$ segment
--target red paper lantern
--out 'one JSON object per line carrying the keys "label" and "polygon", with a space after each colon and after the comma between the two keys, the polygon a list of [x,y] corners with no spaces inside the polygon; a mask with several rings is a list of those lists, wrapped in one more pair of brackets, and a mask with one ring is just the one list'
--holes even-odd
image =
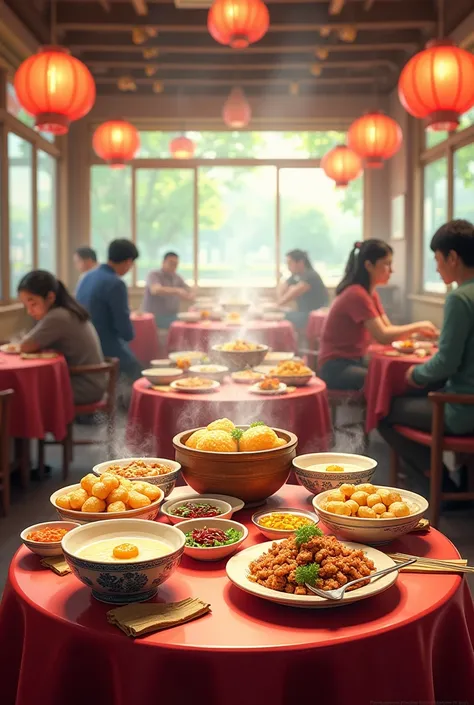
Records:
{"label": "red paper lantern", "polygon": [[215,0],[208,13],[208,29],[212,37],[219,43],[240,49],[245,48],[250,44],[257,42],[266,34],[269,26],[269,11],[262,0]]}
{"label": "red paper lantern", "polygon": [[359,156],[345,145],[339,145],[325,154],[321,161],[321,166],[328,177],[334,180],[337,187],[346,187],[349,182],[359,177],[362,171],[362,162]]}
{"label": "red paper lantern", "polygon": [[233,88],[223,107],[222,114],[225,124],[229,127],[236,129],[240,129],[245,127],[249,124],[251,117],[251,109],[243,91],[239,88]]}
{"label": "red paper lantern", "polygon": [[474,55],[463,49],[457,47],[447,40],[438,40],[428,44],[426,49],[416,54],[405,66],[400,76],[398,87],[400,101],[406,110],[414,117],[424,119],[428,128],[437,131],[451,131],[457,128],[460,116],[474,106]]}
{"label": "red paper lantern", "polygon": [[183,135],[174,139],[170,143],[170,152],[173,157],[177,159],[189,159],[193,158],[195,150],[195,145],[190,139]]}
{"label": "red paper lantern", "polygon": [[357,119],[350,127],[348,133],[348,146],[364,159],[365,166],[371,168],[379,168],[383,166],[383,160],[391,158],[400,149],[403,138],[402,131],[398,123],[391,118],[378,111],[373,111]]}
{"label": "red paper lantern", "polygon": [[70,55],[67,49],[57,46],[45,46],[22,63],[15,74],[14,85],[17,97],[23,108],[36,118],[35,127],[39,130],[59,135],[67,133],[70,123],[86,115],[91,109],[95,101],[96,91],[92,75],[83,63]]}
{"label": "red paper lantern", "polygon": [[93,138],[93,148],[97,155],[108,163],[114,168],[122,168],[126,162],[134,158],[140,147],[140,138],[137,130],[131,123],[121,120],[114,120],[103,123],[99,126],[94,133]]}

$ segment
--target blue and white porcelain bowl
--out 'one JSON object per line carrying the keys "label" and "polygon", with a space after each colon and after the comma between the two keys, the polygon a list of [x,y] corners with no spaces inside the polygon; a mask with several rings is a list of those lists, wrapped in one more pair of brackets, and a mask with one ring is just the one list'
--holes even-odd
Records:
{"label": "blue and white porcelain bowl", "polygon": [[[159,586],[165,582],[178,567],[184,550],[185,537],[182,532],[171,526],[161,523],[144,520],[118,519],[85,524],[71,531],[62,539],[62,549],[66,560],[74,575],[87,586],[91,588],[93,596],[100,601],[113,604],[120,604],[146,601],[155,595]],[[104,562],[79,557],[78,553],[87,545],[109,538],[117,539],[117,544],[134,537],[138,542],[141,537],[155,539],[169,547],[169,553],[154,559],[144,560],[136,559],[129,562]]]}
{"label": "blue and white porcelain bowl", "polygon": [[99,476],[107,472],[111,466],[125,467],[134,461],[142,461],[146,463],[159,464],[166,466],[170,468],[169,472],[161,475],[157,475],[134,477],[129,477],[130,481],[144,481],[159,487],[163,491],[165,499],[170,494],[175,487],[182,466],[178,462],[162,458],[146,457],[134,457],[132,458],[123,458],[111,460],[98,464],[93,467],[93,473]]}
{"label": "blue and white porcelain bowl", "polygon": [[[370,457],[354,454],[328,452],[326,453],[312,453],[298,456],[294,458],[293,463],[294,470],[298,483],[311,493],[316,495],[324,491],[336,489],[346,483],[355,485],[370,482],[377,468],[377,461]],[[327,472],[325,468],[332,465],[336,465],[344,468],[344,472]]]}

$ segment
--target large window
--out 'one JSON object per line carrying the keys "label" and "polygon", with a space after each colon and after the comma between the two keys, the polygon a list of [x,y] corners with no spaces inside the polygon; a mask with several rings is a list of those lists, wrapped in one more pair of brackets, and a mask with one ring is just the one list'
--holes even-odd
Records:
{"label": "large window", "polygon": [[[108,244],[113,240],[119,238],[131,239],[132,235],[131,211],[132,193],[132,176],[130,166],[122,169],[114,169],[104,165],[96,165],[91,168],[90,199],[91,208],[90,229],[90,237],[91,245],[97,252],[99,260],[105,261]],[[84,244],[86,244],[86,234],[84,234]]]}
{"label": "large window", "polygon": [[9,249],[10,271],[10,294],[12,298],[16,297],[17,287],[22,276],[33,268],[33,203],[32,196],[33,182],[32,171],[33,149],[31,143],[10,132],[8,138],[9,186]]}
{"label": "large window", "polygon": [[57,257],[56,208],[56,161],[53,157],[42,150],[37,151],[37,192],[38,226],[38,267],[56,273],[57,267]]}
{"label": "large window", "polygon": [[453,205],[454,217],[468,220],[474,223],[474,142],[461,148],[454,153],[454,182]]}
{"label": "large window", "polygon": [[423,221],[423,278],[424,290],[431,292],[436,292],[440,293],[445,291],[445,286],[437,273],[433,254],[430,249],[431,239],[434,233],[448,218],[448,166],[447,159],[443,158],[428,164],[424,170],[424,198]]}

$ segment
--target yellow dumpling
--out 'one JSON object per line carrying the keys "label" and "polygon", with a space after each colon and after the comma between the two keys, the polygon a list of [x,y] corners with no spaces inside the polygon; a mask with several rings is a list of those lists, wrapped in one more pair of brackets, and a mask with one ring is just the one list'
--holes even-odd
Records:
{"label": "yellow dumpling", "polygon": [[329,512],[340,515],[344,515],[349,516],[351,515],[351,508],[345,502],[339,501],[330,501],[326,503],[325,509]]}
{"label": "yellow dumpling", "polygon": [[93,485],[92,490],[92,495],[97,498],[101,500],[105,500],[108,495],[113,489],[108,486],[100,481]]}
{"label": "yellow dumpling", "polygon": [[381,498],[379,494],[377,493],[372,493],[374,494],[370,494],[367,498],[367,506],[372,507],[377,504],[383,503]]}
{"label": "yellow dumpling", "polygon": [[395,515],[391,512],[387,511],[382,514],[381,514],[378,516],[382,519],[389,518],[395,518]]}
{"label": "yellow dumpling", "polygon": [[80,488],[70,493],[69,498],[70,505],[71,509],[76,510],[80,510],[85,502],[89,497],[88,492],[84,489]]}
{"label": "yellow dumpling", "polygon": [[122,512],[126,511],[126,506],[124,502],[122,501],[116,501],[109,504],[108,504],[107,508],[107,512],[109,513],[113,513]]}
{"label": "yellow dumpling", "polygon": [[107,496],[106,501],[108,505],[114,503],[121,502],[125,504],[128,502],[128,497],[129,493],[127,489],[123,486],[119,486],[119,487],[115,489]]}
{"label": "yellow dumpling", "polygon": [[373,519],[377,517],[376,513],[375,512],[372,508],[365,506],[360,506],[358,511],[357,516],[361,518],[369,518]]}
{"label": "yellow dumpling", "polygon": [[199,440],[208,432],[206,428],[202,429],[200,429],[194,432],[188,439],[185,444],[188,447],[195,449]]}
{"label": "yellow dumpling", "polygon": [[56,499],[56,503],[60,508],[67,509],[71,509],[70,500],[70,495],[68,494],[64,494],[66,495],[61,495]]}
{"label": "yellow dumpling", "polygon": [[367,505],[368,493],[363,491],[356,491],[351,495],[351,499],[359,504],[359,506],[365,506]]}
{"label": "yellow dumpling", "polygon": [[363,484],[356,485],[355,489],[358,491],[366,492],[368,495],[373,494],[377,492],[377,490],[375,486],[370,483],[361,483]]}
{"label": "yellow dumpling", "polygon": [[104,473],[106,474],[101,475],[100,480],[109,490],[109,492],[119,487],[120,483],[118,477],[114,475]]}
{"label": "yellow dumpling", "polygon": [[226,418],[222,418],[212,422],[207,426],[207,430],[211,431],[216,430],[221,430],[226,431],[230,433],[236,428],[233,422]]}
{"label": "yellow dumpling", "polygon": [[85,490],[88,494],[88,495],[92,494],[92,487],[95,483],[99,481],[99,477],[92,473],[90,473],[81,479],[81,488]]}
{"label": "yellow dumpling", "polygon": [[359,509],[359,504],[353,500],[351,499],[350,499],[345,502],[346,506],[350,506],[349,507],[353,516],[357,515],[357,513]]}
{"label": "yellow dumpling", "polygon": [[401,494],[395,491],[391,491],[388,496],[387,499],[387,506],[389,506],[397,502],[402,502]]}
{"label": "yellow dumpling", "polygon": [[410,510],[408,506],[405,502],[401,501],[396,501],[389,506],[389,512],[393,514],[397,517],[402,517],[410,515]]}
{"label": "yellow dumpling", "polygon": [[245,431],[240,439],[239,444],[240,450],[243,452],[250,452],[270,449],[274,447],[278,438],[275,432],[267,426],[259,425],[250,428]]}
{"label": "yellow dumpling", "polygon": [[353,484],[345,483],[339,487],[339,491],[343,493],[348,498],[352,496],[352,495],[356,490],[355,486]]}
{"label": "yellow dumpling", "polygon": [[228,432],[220,430],[213,431],[208,431],[197,441],[196,450],[219,452],[237,452],[238,448],[237,442]]}
{"label": "yellow dumpling", "polygon": [[141,508],[147,506],[151,504],[151,500],[146,496],[133,490],[129,492],[128,505],[133,509]]}
{"label": "yellow dumpling", "polygon": [[144,485],[143,490],[142,488],[141,494],[143,494],[151,500],[152,502],[157,500],[161,493],[160,488],[150,483],[143,483]]}
{"label": "yellow dumpling", "polygon": [[327,496],[327,501],[330,502],[332,501],[343,502],[345,501],[345,497],[344,493],[339,490],[332,490]]}
{"label": "yellow dumpling", "polygon": [[105,501],[94,496],[87,499],[82,506],[81,511],[84,512],[93,512],[95,513],[100,512],[104,512],[106,505]]}
{"label": "yellow dumpling", "polygon": [[371,507],[375,512],[378,515],[380,515],[386,512],[386,508],[384,504],[381,501],[380,503],[376,503],[376,504],[371,506]]}
{"label": "yellow dumpling", "polygon": [[377,494],[381,497],[381,501],[387,506],[390,504],[391,490],[381,488],[377,490]]}
{"label": "yellow dumpling", "polygon": [[132,481],[127,478],[121,477],[120,476],[119,481],[120,485],[124,487],[128,490],[132,489],[133,488],[133,484]]}

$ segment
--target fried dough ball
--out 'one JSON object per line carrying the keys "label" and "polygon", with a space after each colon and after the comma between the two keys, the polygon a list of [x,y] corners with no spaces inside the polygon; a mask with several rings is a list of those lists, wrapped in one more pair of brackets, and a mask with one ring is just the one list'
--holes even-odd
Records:
{"label": "fried dough ball", "polygon": [[395,491],[391,491],[388,496],[387,499],[388,500],[386,504],[390,507],[390,505],[396,502],[402,502],[401,494]]}
{"label": "fried dough ball", "polygon": [[344,502],[346,498],[344,494],[339,490],[332,490],[327,496],[327,501],[330,502],[336,501],[337,502]]}
{"label": "fried dough ball", "polygon": [[371,507],[375,512],[378,516],[386,512],[386,508],[384,504],[381,502],[376,504]]}
{"label": "fried dough ball", "polygon": [[97,498],[101,500],[105,500],[108,495],[111,491],[111,488],[110,488],[102,482],[100,481],[93,485],[92,490],[92,495]]}
{"label": "fried dough ball", "polygon": [[396,501],[389,505],[389,512],[393,514],[396,517],[402,517],[410,515],[410,510],[408,506],[405,502]]}
{"label": "fried dough ball", "polygon": [[395,515],[391,512],[387,511],[379,515],[379,516],[381,519],[390,518],[390,519],[395,518]]}
{"label": "fried dough ball", "polygon": [[363,491],[356,491],[351,495],[351,499],[356,502],[357,502],[359,506],[366,506],[367,504],[367,500],[369,495],[367,492]]}
{"label": "fried dough ball", "polygon": [[83,489],[87,491],[88,495],[92,494],[92,487],[95,483],[99,481],[99,477],[92,473],[90,473],[83,477],[80,482],[82,490]]}
{"label": "fried dough ball", "polygon": [[128,490],[133,489],[133,485],[132,481],[127,478],[121,477],[119,477],[119,481],[120,485],[124,487]]}
{"label": "fried dough ball", "polygon": [[108,504],[107,508],[107,512],[110,513],[122,512],[126,511],[126,504],[122,501],[116,501],[109,504]]}
{"label": "fried dough ball", "polygon": [[235,440],[229,433],[221,430],[217,430],[213,431],[207,431],[198,441],[196,445],[196,450],[219,452],[237,452],[238,448],[237,442]]}
{"label": "fried dough ball", "polygon": [[124,487],[120,485],[120,486],[110,492],[106,499],[107,504],[109,505],[113,503],[121,502],[125,504],[128,502],[128,498],[129,494],[128,490]]}
{"label": "fried dough ball", "polygon": [[345,497],[350,498],[352,495],[356,490],[355,486],[353,484],[345,483],[339,487],[339,491],[343,493]]}
{"label": "fried dough ball", "polygon": [[223,419],[218,419],[214,421],[207,426],[207,431],[222,430],[231,433],[235,428],[234,423],[230,420],[226,418],[221,418]]}
{"label": "fried dough ball", "polygon": [[240,450],[244,452],[267,450],[275,447],[278,438],[275,432],[267,426],[259,425],[250,428],[245,431],[240,439]]}
{"label": "fried dough ball", "polygon": [[355,501],[351,499],[347,500],[346,499],[345,505],[350,507],[351,512],[352,516],[356,516],[358,512],[359,508],[359,504]]}
{"label": "fried dough ball", "polygon": [[363,484],[356,485],[355,489],[358,491],[366,492],[368,495],[376,493],[377,491],[376,487],[370,483],[361,483]]}
{"label": "fried dough ball", "polygon": [[70,495],[68,494],[63,494],[65,495],[61,495],[56,499],[56,503],[60,508],[67,509],[71,509],[70,500]]}
{"label": "fried dough ball", "polygon": [[152,502],[157,500],[161,493],[160,488],[150,483],[144,483],[145,485],[141,493],[148,497]]}
{"label": "fried dough ball", "polygon": [[120,483],[119,478],[114,475],[105,473],[100,477],[100,481],[109,489],[109,494],[113,490],[119,487]]}
{"label": "fried dough ball", "polygon": [[106,505],[105,501],[94,496],[87,499],[82,506],[81,511],[84,512],[95,513],[104,512]]}
{"label": "fried dough ball", "polygon": [[382,503],[382,499],[378,493],[373,493],[375,494],[370,494],[367,498],[367,506],[372,507],[377,504]]}
{"label": "fried dough ball", "polygon": [[325,508],[328,512],[340,515],[351,516],[351,508],[345,502],[341,501],[330,501],[326,503]]}
{"label": "fried dough ball", "polygon": [[376,513],[375,512],[372,508],[365,506],[360,506],[358,511],[357,516],[361,518],[370,518],[372,519],[377,517]]}
{"label": "fried dough ball", "polygon": [[70,493],[69,498],[70,505],[71,509],[76,510],[80,510],[85,502],[89,497],[89,496],[86,490],[81,488],[74,491]]}
{"label": "fried dough ball", "polygon": [[149,484],[143,481],[135,481],[134,483],[133,481],[133,486],[131,489],[135,492],[137,492],[141,494],[144,494],[144,489]]}
{"label": "fried dough ball", "polygon": [[118,559],[125,559],[134,558],[139,555],[139,550],[137,546],[133,544],[129,543],[124,543],[114,547],[113,552],[113,556]]}
{"label": "fried dough ball", "polygon": [[148,497],[133,490],[129,491],[128,505],[133,509],[135,509],[147,506],[152,502]]}
{"label": "fried dough ball", "polygon": [[205,427],[204,429],[200,429],[194,432],[187,440],[185,444],[188,447],[195,449],[199,440],[206,434],[207,434],[208,431]]}
{"label": "fried dough ball", "polygon": [[381,497],[381,501],[387,506],[389,506],[390,502],[389,503],[389,498],[391,494],[391,490],[385,489],[379,488],[381,489],[377,489],[377,494]]}

